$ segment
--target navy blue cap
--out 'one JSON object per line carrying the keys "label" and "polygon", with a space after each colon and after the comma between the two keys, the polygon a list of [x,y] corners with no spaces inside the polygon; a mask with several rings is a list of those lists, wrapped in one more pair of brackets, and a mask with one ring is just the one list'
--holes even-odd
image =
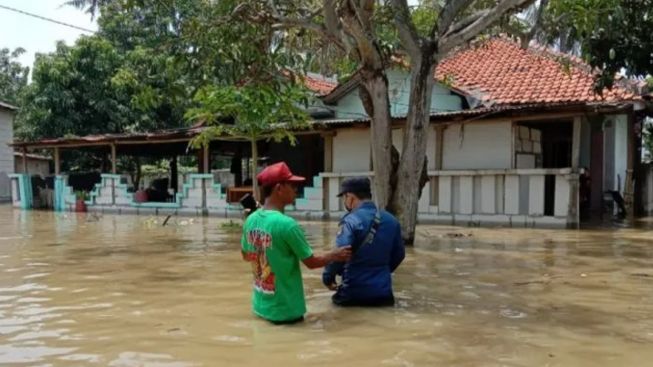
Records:
{"label": "navy blue cap", "polygon": [[371,187],[370,180],[366,177],[353,177],[355,178],[350,178],[343,180],[339,194],[336,196],[340,197],[346,193],[371,193]]}

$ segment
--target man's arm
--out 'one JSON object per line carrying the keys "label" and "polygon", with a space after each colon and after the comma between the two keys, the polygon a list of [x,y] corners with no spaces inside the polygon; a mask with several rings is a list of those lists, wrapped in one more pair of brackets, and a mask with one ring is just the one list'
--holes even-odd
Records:
{"label": "man's arm", "polygon": [[[336,247],[342,247],[351,246],[354,241],[354,232],[355,226],[352,222],[354,217],[346,216],[340,223],[338,232],[336,238]],[[322,281],[325,286],[331,290],[335,290],[337,286],[336,283],[336,275],[342,275],[344,268],[344,262],[332,262],[326,266],[322,276]]]}
{"label": "man's arm", "polygon": [[321,268],[333,261],[347,261],[351,256],[351,247],[342,247],[320,255],[314,255],[311,248],[306,240],[303,230],[299,226],[293,219],[288,225],[288,227],[285,233],[285,239],[293,252],[309,269]]}
{"label": "man's arm", "polygon": [[350,245],[345,247],[340,247],[329,252],[318,256],[313,255],[301,261],[310,269],[320,268],[325,266],[331,262],[345,262],[349,260],[351,256],[351,249]]}

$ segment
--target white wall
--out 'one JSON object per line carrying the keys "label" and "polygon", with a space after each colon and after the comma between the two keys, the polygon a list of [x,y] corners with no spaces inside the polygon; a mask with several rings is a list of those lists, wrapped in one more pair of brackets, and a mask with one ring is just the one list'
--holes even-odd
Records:
{"label": "white wall", "polygon": [[370,168],[370,133],[368,129],[339,129],[333,139],[333,172],[367,172]]}
{"label": "white wall", "polygon": [[512,153],[512,125],[510,121],[501,122],[483,123],[484,122],[450,125],[444,130],[443,147],[443,170],[469,169],[511,169]]}
{"label": "white wall", "polygon": [[[28,157],[27,162],[27,167],[29,175],[39,175],[44,178],[51,174],[50,169],[50,163],[48,160],[32,159]],[[15,173],[23,173],[22,170],[23,165],[22,162],[22,156],[20,157],[15,157]]]}
{"label": "white wall", "polygon": [[434,126],[430,125],[427,129],[427,150],[426,154],[428,162],[428,170],[434,170],[436,166],[436,160],[435,162],[437,143],[436,136],[436,132]]}
{"label": "white wall", "polygon": [[11,197],[10,181],[7,175],[14,172],[14,162],[13,149],[7,145],[9,142],[13,141],[13,113],[4,109],[0,108],[0,201],[9,201]]}

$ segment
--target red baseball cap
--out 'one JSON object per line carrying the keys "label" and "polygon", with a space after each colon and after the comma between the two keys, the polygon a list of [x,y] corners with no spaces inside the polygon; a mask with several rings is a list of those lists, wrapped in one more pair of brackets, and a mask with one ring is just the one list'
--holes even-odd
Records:
{"label": "red baseball cap", "polygon": [[261,172],[256,177],[260,185],[264,186],[268,186],[280,183],[287,182],[304,182],[305,178],[300,176],[296,176],[291,172],[289,168],[285,162],[280,162],[275,164],[274,164],[267,167]]}

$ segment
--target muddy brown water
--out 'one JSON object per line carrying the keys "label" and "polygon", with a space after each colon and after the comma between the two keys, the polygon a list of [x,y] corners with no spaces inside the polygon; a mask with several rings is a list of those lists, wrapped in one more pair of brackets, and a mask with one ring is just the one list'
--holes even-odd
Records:
{"label": "muddy brown water", "polygon": [[[12,366],[350,366],[653,366],[653,233],[646,222],[640,229],[557,231],[516,229],[474,229],[428,226],[420,227],[416,247],[408,250],[407,258],[395,275],[396,307],[381,309],[341,309],[330,304],[330,292],[321,286],[320,271],[303,270],[309,312],[305,323],[293,326],[273,326],[252,316],[250,309],[250,267],[240,259],[238,230],[217,219],[172,218],[166,227],[161,227],[162,217],[100,216],[17,211],[0,205],[0,364]],[[328,249],[333,241],[335,224],[304,223],[310,241],[317,250]]]}

